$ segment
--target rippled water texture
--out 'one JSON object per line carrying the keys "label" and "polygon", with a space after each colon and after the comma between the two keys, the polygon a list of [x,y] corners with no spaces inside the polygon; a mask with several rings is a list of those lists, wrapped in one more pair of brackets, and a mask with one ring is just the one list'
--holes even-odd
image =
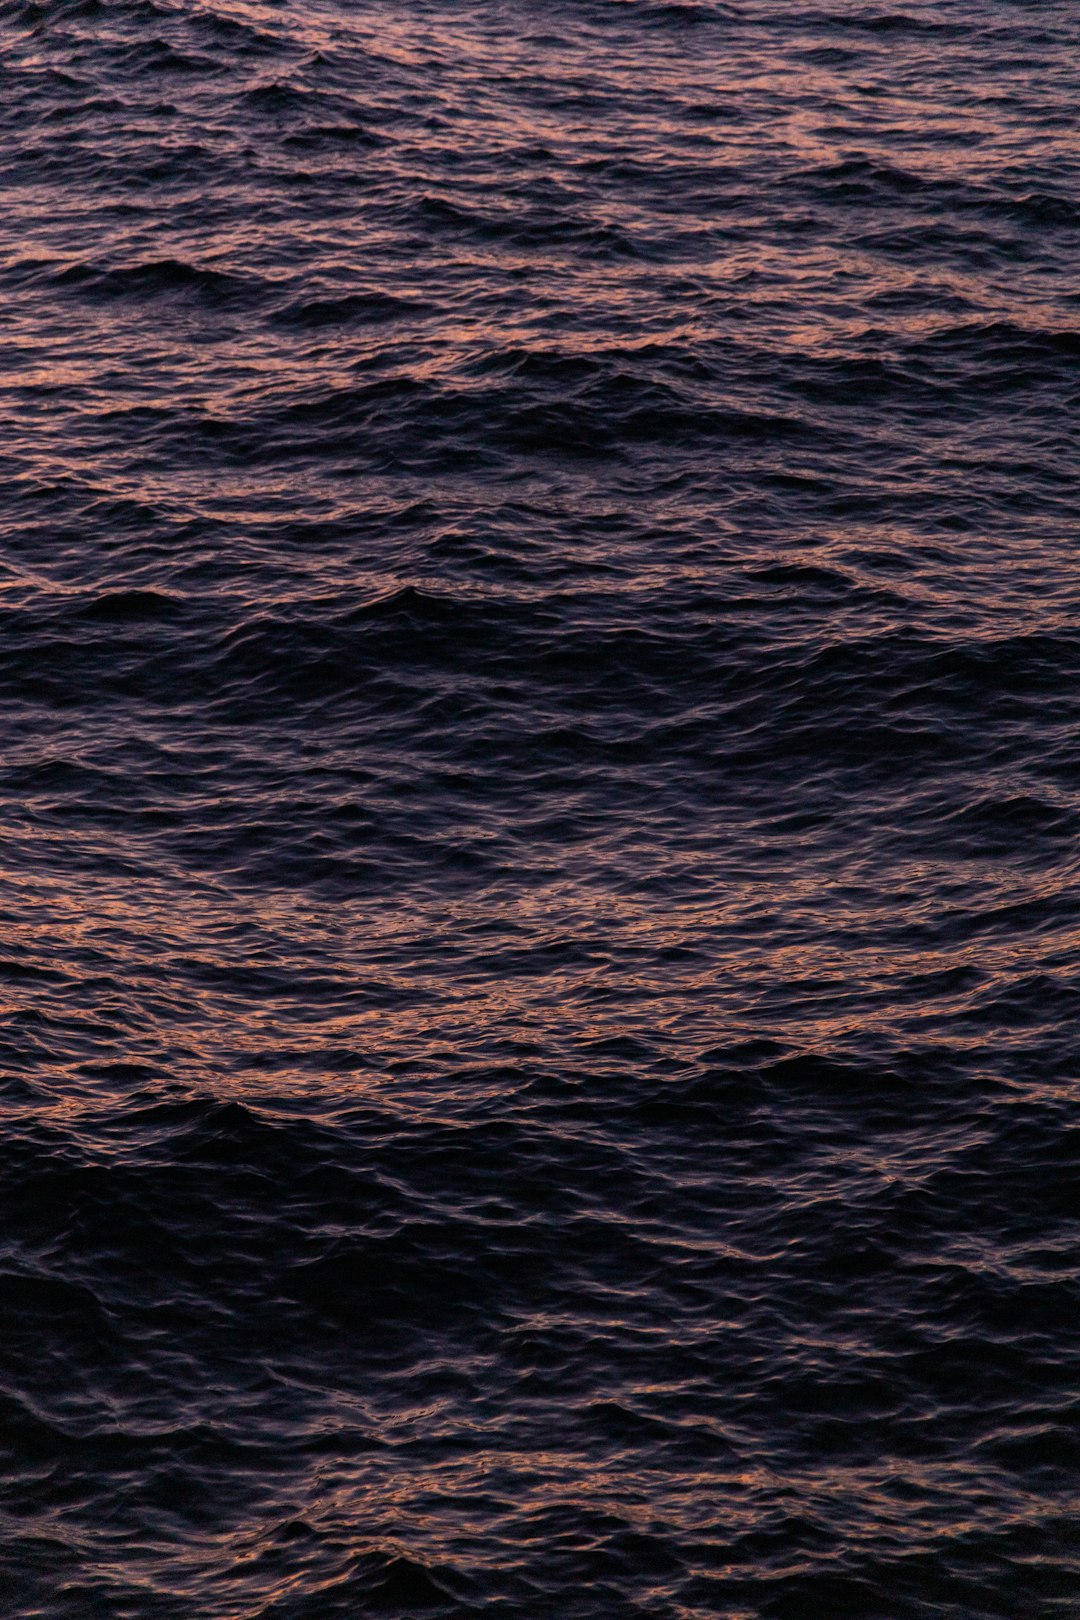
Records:
{"label": "rippled water texture", "polygon": [[0,554],[0,972],[4,994],[0,1232],[0,1464],[5,1614],[53,1620],[350,1620],[379,1614],[519,1620],[1062,1620],[1077,1614],[1080,671],[1077,408],[1080,403],[1080,13],[1067,0],[648,4],[643,0],[53,0],[0,10],[3,550]]}

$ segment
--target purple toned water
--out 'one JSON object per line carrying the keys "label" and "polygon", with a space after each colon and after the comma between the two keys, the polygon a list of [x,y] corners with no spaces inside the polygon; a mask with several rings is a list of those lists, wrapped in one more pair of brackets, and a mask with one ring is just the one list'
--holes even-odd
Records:
{"label": "purple toned water", "polygon": [[5,1614],[42,1620],[706,1620],[1066,1620],[1077,1612],[1080,893],[1080,279],[1080,19],[1065,2],[858,4],[315,0],[61,0],[0,7],[0,524],[0,1112],[0,1549]]}

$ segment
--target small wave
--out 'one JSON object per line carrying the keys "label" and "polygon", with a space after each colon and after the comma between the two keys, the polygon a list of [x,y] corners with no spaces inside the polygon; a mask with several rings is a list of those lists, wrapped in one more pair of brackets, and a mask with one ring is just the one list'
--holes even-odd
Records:
{"label": "small wave", "polygon": [[828,26],[868,32],[872,34],[958,37],[967,33],[964,21],[950,21],[909,12],[878,12],[865,10],[843,14],[831,13],[828,18]]}
{"label": "small wave", "polygon": [[329,326],[405,320],[430,314],[421,303],[377,290],[367,292],[343,293],[339,295],[309,298],[279,308],[272,317],[275,322],[287,326],[319,328]]}
{"label": "small wave", "polygon": [[51,279],[58,288],[75,290],[87,296],[101,299],[152,298],[183,294],[213,303],[249,300],[259,284],[249,276],[241,276],[175,259],[161,259],[116,266],[107,266],[91,263],[73,264],[55,273]]}

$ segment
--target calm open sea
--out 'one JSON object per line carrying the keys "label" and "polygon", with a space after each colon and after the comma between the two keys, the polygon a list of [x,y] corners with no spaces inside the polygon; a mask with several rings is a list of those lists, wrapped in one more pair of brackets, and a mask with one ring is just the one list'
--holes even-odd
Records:
{"label": "calm open sea", "polygon": [[295,0],[6,0],[0,11],[0,984],[3,994],[0,1177],[0,1612],[24,1620],[1066,1620],[1080,1611],[1080,14],[1072,0],[820,0]]}

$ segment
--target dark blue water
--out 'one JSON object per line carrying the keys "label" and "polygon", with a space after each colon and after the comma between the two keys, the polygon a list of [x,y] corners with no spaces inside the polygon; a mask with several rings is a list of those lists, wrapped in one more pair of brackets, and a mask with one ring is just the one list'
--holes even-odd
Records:
{"label": "dark blue water", "polygon": [[1079,1612],[1080,846],[1080,15],[1071,3],[646,0],[51,0],[0,11],[1,517],[0,1611],[41,1620],[331,1620],[382,1615],[525,1620],[1062,1620]]}

